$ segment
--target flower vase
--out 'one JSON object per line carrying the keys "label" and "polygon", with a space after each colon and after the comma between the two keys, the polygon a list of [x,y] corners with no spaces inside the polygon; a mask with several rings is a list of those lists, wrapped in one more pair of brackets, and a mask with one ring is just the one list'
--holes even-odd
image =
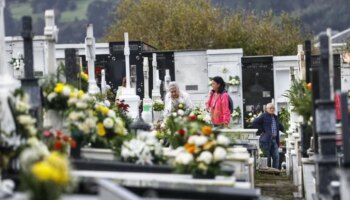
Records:
{"label": "flower vase", "polygon": [[160,111],[153,111],[153,121],[156,122],[161,120],[162,118],[162,113],[164,112]]}
{"label": "flower vase", "polygon": [[213,173],[207,173],[205,174],[201,172],[196,172],[192,174],[192,178],[195,179],[215,179],[215,176],[217,176]]}
{"label": "flower vase", "polygon": [[76,142],[76,146],[75,147],[71,147],[70,152],[71,157],[75,159],[80,159],[81,157],[81,150],[84,138],[82,133],[78,130],[72,130],[71,135],[72,139]]}
{"label": "flower vase", "polygon": [[230,85],[229,90],[233,93],[235,93],[239,91],[239,85]]}
{"label": "flower vase", "polygon": [[63,112],[58,111],[56,110],[50,109],[48,110],[47,110],[45,115],[44,122],[44,128],[49,129],[58,130],[62,130],[64,125],[64,119]]}

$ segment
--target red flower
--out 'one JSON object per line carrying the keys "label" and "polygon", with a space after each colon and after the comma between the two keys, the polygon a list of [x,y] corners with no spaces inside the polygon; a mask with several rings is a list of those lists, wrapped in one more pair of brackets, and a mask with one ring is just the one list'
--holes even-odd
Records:
{"label": "red flower", "polygon": [[186,132],[185,130],[181,129],[178,131],[179,135],[183,136]]}
{"label": "red flower", "polygon": [[192,115],[191,117],[190,115],[190,120],[193,121],[195,121],[197,119],[196,115]]}
{"label": "red flower", "polygon": [[59,141],[56,141],[55,145],[54,143],[54,149],[57,150],[61,150],[63,145],[61,141],[57,140]]}
{"label": "red flower", "polygon": [[67,136],[63,136],[63,140],[66,142],[67,142],[71,139]]}
{"label": "red flower", "polygon": [[71,140],[69,141],[70,143],[71,148],[76,148],[77,145],[75,140]]}

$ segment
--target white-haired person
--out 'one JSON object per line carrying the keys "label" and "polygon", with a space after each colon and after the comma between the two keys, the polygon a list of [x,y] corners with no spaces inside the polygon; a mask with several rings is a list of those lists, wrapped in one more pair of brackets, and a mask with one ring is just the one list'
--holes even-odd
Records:
{"label": "white-haired person", "polygon": [[168,91],[169,91],[166,95],[164,100],[165,104],[164,113],[165,118],[167,116],[175,110],[177,110],[179,106],[179,104],[182,104],[183,106],[183,110],[191,109],[193,106],[193,104],[190,98],[189,94],[179,89],[179,87],[177,83],[175,82],[170,82],[169,84]]}

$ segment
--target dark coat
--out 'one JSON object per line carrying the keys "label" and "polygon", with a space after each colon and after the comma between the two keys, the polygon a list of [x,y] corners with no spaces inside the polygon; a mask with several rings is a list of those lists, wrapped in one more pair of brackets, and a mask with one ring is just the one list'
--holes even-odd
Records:
{"label": "dark coat", "polygon": [[[258,129],[257,133],[258,135],[261,134],[259,141],[264,142],[268,142],[271,140],[272,134],[272,127],[271,129],[272,121],[272,117],[274,117],[276,122],[277,129],[281,131],[284,131],[284,127],[283,126],[279,121],[277,116],[276,115],[272,115],[268,113],[263,113],[253,121],[253,127]],[[279,133],[277,133],[276,140],[277,144],[279,144]]]}

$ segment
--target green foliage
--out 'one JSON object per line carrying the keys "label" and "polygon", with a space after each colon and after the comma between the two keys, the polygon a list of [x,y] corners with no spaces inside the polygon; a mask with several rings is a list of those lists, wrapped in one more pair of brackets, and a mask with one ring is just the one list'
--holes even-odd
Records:
{"label": "green foliage", "polygon": [[286,132],[289,129],[290,125],[289,123],[290,119],[290,114],[286,108],[284,107],[282,107],[278,114],[279,120],[280,122],[283,126]]}
{"label": "green foliage", "polygon": [[153,45],[161,50],[179,49],[232,48],[243,48],[245,53],[249,55],[265,54],[282,55],[286,55],[296,53],[296,45],[303,41],[301,29],[296,19],[285,13],[278,16],[270,12],[256,13],[248,11],[226,12],[222,9],[213,6],[210,0],[125,0],[118,5],[116,12],[116,21],[110,28],[108,33],[105,38],[109,41],[116,41],[123,40],[123,36],[124,32],[129,32],[129,36],[131,40],[141,40]]}
{"label": "green foliage", "polygon": [[290,103],[293,107],[293,111],[303,117],[305,122],[309,121],[310,118],[312,114],[312,94],[311,90],[307,87],[307,85],[305,81],[295,80],[293,80],[290,88],[284,96],[288,98]]}

